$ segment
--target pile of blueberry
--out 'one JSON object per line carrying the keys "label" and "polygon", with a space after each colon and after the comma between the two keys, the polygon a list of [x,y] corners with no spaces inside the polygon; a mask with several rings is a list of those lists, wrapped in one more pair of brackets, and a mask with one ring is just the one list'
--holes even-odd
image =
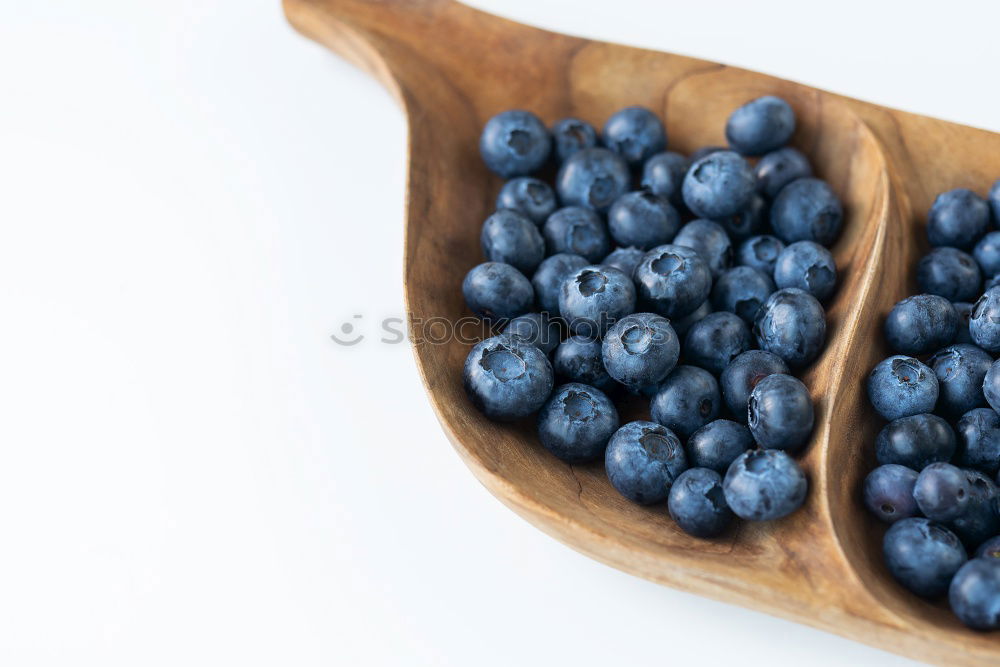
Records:
{"label": "pile of blueberry", "polygon": [[1000,231],[988,231],[1000,223],[1000,184],[998,180],[986,200],[966,188],[940,193],[929,212],[927,230],[932,250],[917,262],[917,281],[923,293],[904,299],[893,306],[884,324],[885,338],[895,354],[879,363],[868,378],[868,394],[873,407],[889,422],[878,434],[875,447],[879,465],[866,478],[863,490],[864,503],[875,516],[891,525],[883,539],[884,560],[892,575],[910,591],[930,599],[948,596],[952,610],[967,626],[983,630],[1000,628],[1000,494],[994,481],[1000,468],[1000,363],[991,356],[1000,352],[1000,267]]}
{"label": "pile of blueberry", "polygon": [[[705,147],[689,157],[667,150],[666,128],[655,114],[642,107],[628,107],[610,116],[601,133],[577,118],[560,119],[550,130],[530,111],[505,111],[487,121],[479,146],[485,165],[507,180],[480,235],[486,262],[473,268],[462,282],[467,307],[502,332],[475,345],[464,365],[464,386],[470,399],[489,419],[518,420],[536,412],[540,443],[559,459],[573,464],[603,459],[609,481],[624,496],[642,505],[667,501],[668,512],[684,531],[703,538],[720,534],[735,516],[750,520],[774,520],[799,509],[808,489],[805,473],[791,456],[807,443],[814,425],[813,405],[804,384],[790,373],[815,361],[826,341],[824,306],[836,287],[837,270],[828,246],[840,235],[843,207],[826,182],[814,177],[807,157],[787,144],[795,129],[795,113],[784,100],[769,95],[749,102],[731,114],[725,128],[729,148]],[[632,394],[649,398],[651,419],[621,425],[613,398]],[[542,169],[554,174],[554,188],[536,176]]]}

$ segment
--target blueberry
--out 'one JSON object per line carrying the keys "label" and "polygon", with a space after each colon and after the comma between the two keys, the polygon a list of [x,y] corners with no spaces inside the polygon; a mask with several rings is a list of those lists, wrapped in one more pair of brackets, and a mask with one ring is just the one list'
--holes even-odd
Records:
{"label": "blueberry", "polygon": [[507,263],[525,274],[531,274],[538,266],[545,256],[545,243],[535,224],[524,216],[513,210],[502,209],[489,216],[484,223],[481,233],[481,244],[483,253],[489,261]]}
{"label": "blueberry", "polygon": [[753,236],[740,244],[736,254],[736,260],[738,264],[754,268],[769,276],[772,276],[778,257],[785,246],[780,240],[773,236],[767,235]]}
{"label": "blueberry", "polygon": [[991,361],[983,380],[982,387],[985,399],[994,410],[1000,412],[1000,364]]}
{"label": "blueberry", "polygon": [[752,391],[760,381],[773,374],[789,374],[789,368],[779,356],[763,350],[749,350],[735,357],[720,375],[720,386],[725,402],[736,419],[746,423],[749,398]]}
{"label": "blueberry", "polygon": [[547,313],[527,313],[511,320],[503,330],[503,334],[516,337],[525,342],[539,348],[543,353],[548,354],[560,343],[561,335],[561,329],[557,320],[552,319]]}
{"label": "blueberry", "polygon": [[987,408],[974,408],[963,414],[956,425],[959,446],[956,463],[962,466],[977,469],[991,475],[996,475],[1000,466],[1000,418],[994,410]]}
{"label": "blueberry", "polygon": [[552,127],[552,132],[557,160],[562,162],[581,149],[590,148],[597,146],[597,133],[593,126],[585,121],[570,117],[556,122]]}
{"label": "blueberry", "polygon": [[752,347],[752,340],[749,329],[744,321],[734,314],[727,312],[713,312],[698,322],[691,326],[685,337],[683,349],[685,358],[688,362],[720,375],[734,358]]}
{"label": "blueberry", "polygon": [[571,206],[556,210],[545,222],[542,231],[549,253],[568,253],[582,256],[592,263],[600,261],[610,251],[610,239],[605,224],[595,212],[589,209],[577,206]]}
{"label": "blueberry", "polygon": [[939,393],[937,378],[931,369],[916,359],[901,355],[895,355],[880,362],[872,371],[868,380],[868,397],[874,408],[887,420],[894,420],[907,416],[930,412],[934,409]]}
{"label": "blueberry", "polygon": [[772,204],[770,217],[774,234],[786,243],[804,240],[813,241],[825,246],[831,245],[839,235],[843,220],[843,209],[838,198],[824,181],[812,177],[798,179],[783,187]]}
{"label": "blueberry", "polygon": [[982,276],[974,258],[958,249],[947,247],[934,248],[934,249],[919,260],[917,268],[917,278],[921,291],[941,296],[951,301],[972,301],[979,293]]}
{"label": "blueberry", "polygon": [[693,162],[685,177],[682,188],[683,198],[688,208],[700,217],[710,219],[719,219],[737,214],[749,204],[755,191],[755,178],[752,169],[745,159],[735,152],[723,150],[711,153]]}
{"label": "blueberry", "polygon": [[762,157],[757,163],[755,171],[758,191],[773,200],[783,187],[789,183],[800,178],[807,178],[812,176],[812,171],[808,160],[801,152],[791,147],[784,147],[768,153]]}
{"label": "blueberry", "polygon": [[604,148],[592,147],[579,150],[567,158],[560,169],[556,179],[556,189],[560,199],[564,205],[582,206],[604,213],[616,199],[627,191],[630,180],[629,170],[624,161],[618,154]]}
{"label": "blueberry", "polygon": [[959,319],[959,323],[954,341],[955,344],[972,344],[973,342],[969,328],[969,324],[973,308],[973,304],[966,302],[952,302]]}
{"label": "blueberry", "polygon": [[737,266],[722,273],[713,286],[711,299],[715,310],[732,312],[751,325],[759,308],[776,289],[775,285],[771,278],[758,270],[748,266]]}
{"label": "blueberry", "polygon": [[542,166],[548,158],[551,147],[551,138],[544,125],[534,113],[520,110],[508,110],[493,116],[486,124],[480,139],[480,153],[487,167],[504,178],[530,174]]}
{"label": "blueberry", "polygon": [[636,106],[625,108],[613,114],[605,123],[602,133],[603,143],[609,148],[622,156],[629,165],[639,165],[647,158],[666,149],[667,143],[667,135],[663,124],[653,112],[643,107]]}
{"label": "blueberry", "polygon": [[803,383],[790,375],[780,374],[772,374],[760,381],[752,391],[748,403],[748,423],[750,431],[758,445],[763,448],[798,451],[808,440],[814,426],[814,414],[812,402],[807,389]]}
{"label": "blueberry", "polygon": [[938,415],[922,413],[898,418],[892,421],[882,428],[876,439],[876,454],[878,462],[883,465],[898,464],[919,471],[932,463],[949,461],[956,451],[956,436],[950,425]]}
{"label": "blueberry", "polygon": [[690,157],[690,162],[693,163],[711,154],[728,150],[728,148],[723,146],[710,145],[706,146],[703,146],[695,150]]}
{"label": "blueberry", "polygon": [[471,269],[463,280],[462,290],[468,308],[487,322],[494,322],[519,316],[531,310],[534,299],[534,295],[531,284],[518,270],[507,264],[495,262],[485,262]]}
{"label": "blueberry", "polygon": [[801,289],[811,294],[819,300],[824,301],[832,294],[836,286],[837,278],[836,266],[832,254],[824,247],[812,241],[798,241],[787,246],[779,255],[774,268],[774,282],[779,289],[793,287]]}
{"label": "blueberry", "polygon": [[602,260],[601,264],[607,266],[611,266],[620,270],[629,276],[632,276],[636,267],[641,261],[646,251],[638,248],[630,247],[618,247]]}
{"label": "blueberry", "polygon": [[990,276],[997,275],[1000,271],[1000,231],[990,232],[983,236],[975,246],[972,253],[980,268],[983,275]]}
{"label": "blueberry", "polygon": [[949,601],[953,611],[963,624],[977,630],[994,630],[1000,628],[1000,560],[978,558],[966,562],[956,573],[950,583],[949,591]]}
{"label": "blueberry", "polygon": [[641,178],[641,186],[650,190],[655,194],[668,200],[675,206],[683,205],[682,186],[685,175],[690,166],[690,160],[679,153],[671,152],[660,152],[647,159],[644,165]]}
{"label": "blueberry", "polygon": [[919,510],[913,497],[913,491],[918,475],[916,471],[898,464],[880,465],[867,475],[863,487],[863,499],[866,506],[871,513],[883,522],[890,523],[919,515]]}
{"label": "blueberry", "polygon": [[977,470],[965,469],[964,473],[971,489],[968,508],[958,517],[947,523],[947,527],[958,537],[968,549],[974,549],[991,537],[1000,532],[1000,517],[997,513],[998,488],[989,477]]}
{"label": "blueberry", "polygon": [[619,246],[635,247],[647,250],[655,246],[669,243],[677,233],[680,226],[680,216],[667,200],[658,196],[647,190],[625,193],[615,201],[608,213],[608,227],[611,236]]}
{"label": "blueberry", "polygon": [[969,326],[970,335],[974,343],[988,352],[995,353],[1000,352],[1000,287],[994,287],[987,290],[975,303],[970,317]]}
{"label": "blueberry", "polygon": [[734,241],[741,241],[757,234],[766,223],[768,216],[768,210],[767,203],[761,195],[754,194],[745,208],[737,213],[717,221]]}
{"label": "blueberry", "polygon": [[993,185],[990,190],[987,199],[992,212],[994,224],[1000,226],[1000,178]]}
{"label": "blueberry", "polygon": [[496,204],[497,209],[512,209],[528,218],[536,224],[541,224],[557,209],[557,203],[554,192],[548,184],[536,178],[528,177],[519,177],[506,182],[500,191]]}
{"label": "blueberry", "polygon": [[613,381],[604,366],[603,362],[601,341],[590,337],[575,335],[568,338],[557,346],[553,359],[554,372],[558,375],[570,381],[589,385],[605,390],[613,386]]}
{"label": "blueberry", "polygon": [[633,275],[640,301],[653,311],[670,318],[680,318],[692,312],[704,303],[711,291],[712,277],[708,265],[695,250],[684,246],[667,244],[651,249],[636,268]]}
{"label": "blueberry", "polygon": [[979,546],[975,552],[975,557],[979,558],[1000,559],[1000,534],[985,541]]}
{"label": "blueberry", "polygon": [[559,314],[559,296],[563,282],[571,275],[578,270],[589,265],[587,259],[578,255],[565,253],[557,253],[543,260],[534,274],[531,280],[539,306],[542,310],[555,314]]}
{"label": "blueberry", "polygon": [[634,390],[657,384],[662,381],[675,366],[679,357],[680,347],[676,335],[667,319],[651,313],[637,313],[620,318],[607,332],[602,345],[602,353],[605,367],[612,378]]}
{"label": "blueberry", "polygon": [[612,267],[591,265],[577,270],[564,281],[559,293],[559,311],[573,333],[596,337],[602,336],[614,322],[634,311],[636,299],[635,287],[631,279],[622,272]]}
{"label": "blueberry", "polygon": [[965,550],[958,538],[943,526],[924,518],[913,517],[900,520],[892,524],[883,538],[883,551],[887,567],[894,578],[911,592],[926,598],[935,598],[945,594],[952,578],[967,559]]}
{"label": "blueberry", "polygon": [[706,538],[717,536],[722,533],[731,522],[733,515],[726,502],[722,484],[722,478],[718,472],[704,468],[690,468],[682,473],[671,487],[668,499],[668,510],[670,515],[682,530],[695,537]]}
{"label": "blueberry", "polygon": [[712,312],[711,304],[707,299],[694,311],[678,319],[672,320],[671,323],[680,340],[683,338],[694,324],[700,321],[705,317]]}
{"label": "blueberry", "polygon": [[710,220],[696,219],[683,226],[674,238],[673,244],[693,248],[707,262],[713,278],[717,277],[732,265],[733,251],[729,236],[721,225]]}
{"label": "blueberry", "polygon": [[758,521],[774,520],[789,515],[800,507],[805,499],[808,488],[808,483],[804,473],[797,463],[784,451],[772,449],[757,449],[744,452],[730,466],[724,478],[724,489],[726,501],[736,515],[744,519]]}
{"label": "blueberry", "polygon": [[551,453],[563,461],[574,464],[587,462],[602,457],[610,437],[619,428],[619,417],[614,405],[603,392],[591,386],[578,383],[568,383],[557,388],[542,408],[538,417],[538,429],[540,442]]}
{"label": "blueberry", "polygon": [[972,409],[985,405],[984,392],[984,381],[993,359],[983,350],[973,345],[965,344],[955,344],[940,350],[928,361],[938,380],[939,388],[938,410],[952,417],[963,414]]}
{"label": "blueberry", "polygon": [[786,144],[794,132],[796,123],[794,111],[786,101],[778,97],[769,95],[752,100],[735,110],[728,119],[725,130],[727,140],[734,149],[744,155],[759,156],[779,148]]}
{"label": "blueberry", "polygon": [[957,518],[963,514],[969,506],[971,494],[971,487],[965,473],[957,467],[948,463],[939,462],[927,465],[920,472],[914,490],[914,497],[921,511],[927,518],[937,521],[949,521]]}
{"label": "blueberry", "polygon": [[622,426],[610,439],[605,456],[605,469],[611,484],[625,497],[641,504],[654,504],[666,499],[673,483],[688,466],[683,448],[676,435],[661,425],[646,421],[633,421]]}
{"label": "blueberry", "polygon": [[774,292],[759,309],[756,315],[753,330],[760,348],[778,355],[791,367],[801,367],[813,361],[819,354],[825,342],[826,332],[825,313],[819,301],[805,291],[795,288],[785,288]]}
{"label": "blueberry", "polygon": [[709,372],[694,366],[681,365],[676,367],[662,382],[650,405],[652,419],[670,429],[682,438],[687,438],[697,430],[718,416],[721,400],[717,381]]}
{"label": "blueberry", "polygon": [[752,436],[746,426],[730,420],[718,419],[707,424],[691,434],[686,446],[689,459],[693,466],[712,469],[721,474],[725,473],[734,460],[754,445]]}
{"label": "blueberry", "polygon": [[548,359],[541,350],[516,338],[507,336],[498,336],[484,340],[473,347],[465,362],[463,376],[465,390],[473,404],[489,418],[498,421],[510,421],[524,417],[538,410],[547,399],[553,388],[553,371]]}
{"label": "blueberry", "polygon": [[951,343],[954,339],[958,326],[958,315],[949,301],[943,297],[929,294],[922,294],[908,297],[895,304],[887,317],[884,327],[886,339],[892,349],[899,353],[909,355],[921,355],[929,353]]}
{"label": "blueberry", "polygon": [[929,212],[927,228],[928,238],[932,246],[947,246],[968,250],[986,233],[989,223],[989,207],[985,201],[969,189],[959,188],[942,193],[937,196]]}

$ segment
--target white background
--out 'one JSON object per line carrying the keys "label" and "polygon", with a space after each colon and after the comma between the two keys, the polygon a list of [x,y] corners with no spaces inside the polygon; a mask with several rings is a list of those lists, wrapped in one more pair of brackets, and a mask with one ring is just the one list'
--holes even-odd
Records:
{"label": "white background", "polygon": [[[374,342],[374,321],[402,314],[401,271],[405,123],[390,97],[372,80],[288,29],[275,0],[76,1],[0,2],[0,663],[7,665],[571,665],[721,664],[910,664],[893,656],[790,623],[658,587],[590,561],[536,531],[493,499],[469,474],[445,440],[425,400],[408,347]],[[1000,4],[983,2],[695,2],[476,0],[475,5],[550,28],[721,60],[903,108],[999,130],[995,40]],[[370,337],[354,348],[335,347],[327,337],[349,320]]]}

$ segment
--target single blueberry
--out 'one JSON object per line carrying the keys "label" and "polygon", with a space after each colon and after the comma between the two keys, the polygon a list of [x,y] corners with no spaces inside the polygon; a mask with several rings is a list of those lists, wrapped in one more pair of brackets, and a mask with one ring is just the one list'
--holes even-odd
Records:
{"label": "single blueberry", "polygon": [[567,158],[560,169],[556,178],[556,189],[559,197],[564,205],[585,207],[604,213],[616,199],[627,191],[630,180],[628,166],[618,154],[604,148],[592,147],[579,150]]}
{"label": "single blueberry", "polygon": [[867,475],[863,487],[863,499],[867,508],[872,514],[883,522],[890,523],[919,515],[919,510],[913,497],[913,491],[918,475],[916,471],[898,464],[880,465]]}
{"label": "single blueberry", "polygon": [[630,277],[633,275],[635,269],[641,261],[646,251],[642,249],[631,247],[619,247],[614,250],[600,262],[602,265],[611,266],[620,270]]}
{"label": "single blueberry", "polygon": [[921,470],[914,488],[914,497],[923,515],[934,521],[950,521],[962,515],[969,506],[971,498],[971,487],[967,477],[961,469],[948,463],[939,462],[929,464]]}
{"label": "single blueberry", "polygon": [[462,291],[468,308],[478,316],[491,323],[514,318],[531,310],[534,300],[532,286],[525,276],[512,266],[497,262],[485,262],[471,269],[465,277],[462,284]]}
{"label": "single blueberry", "polygon": [[801,289],[811,294],[819,300],[824,301],[831,296],[836,286],[837,272],[833,256],[826,248],[812,241],[798,241],[787,246],[779,255],[774,268],[774,282],[779,289],[793,287]]}
{"label": "single blueberry", "polygon": [[760,348],[778,355],[791,367],[802,367],[812,362],[822,350],[826,336],[825,312],[817,299],[805,291],[795,288],[785,288],[774,292],[764,303],[756,314],[753,331]]}
{"label": "single blueberry", "polygon": [[772,276],[778,257],[785,246],[780,240],[773,236],[767,235],[753,236],[740,244],[736,254],[736,260],[738,264],[754,268],[769,276]]}
{"label": "single blueberry", "polygon": [[655,385],[662,381],[675,366],[679,357],[680,347],[677,337],[667,319],[652,313],[636,313],[618,319],[607,332],[602,344],[602,353],[605,367],[612,378],[634,390]]}
{"label": "single blueberry", "polygon": [[580,255],[592,263],[600,261],[610,251],[610,238],[606,227],[600,216],[590,209],[577,206],[570,206],[558,210],[548,217],[542,228],[545,244],[550,253],[566,253]]}
{"label": "single blueberry", "polygon": [[528,218],[536,224],[541,224],[557,209],[557,203],[554,191],[548,184],[536,178],[528,177],[519,177],[506,182],[500,191],[496,204],[496,209],[512,209]]}
{"label": "single blueberry", "polygon": [[900,520],[892,524],[883,538],[883,552],[887,568],[895,579],[913,593],[926,598],[935,598],[945,594],[952,578],[967,559],[966,551],[957,537],[944,526],[924,518],[913,517]]}
{"label": "single blueberry", "polygon": [[697,430],[717,417],[722,402],[717,381],[711,373],[694,366],[681,365],[674,368],[661,383],[650,404],[650,412],[653,420],[667,427],[682,438],[687,438]]}
{"label": "single blueberry", "polygon": [[647,252],[633,274],[640,302],[653,311],[670,318],[680,318],[694,311],[705,302],[710,293],[712,281],[711,272],[705,260],[693,249],[683,246],[667,244],[654,248]]}
{"label": "single blueberry", "polygon": [[752,391],[760,381],[773,374],[789,374],[789,368],[779,356],[763,350],[749,350],[735,357],[720,375],[720,387],[727,406],[736,419],[746,423],[749,398]]}
{"label": "single blueberry", "polygon": [[988,352],[995,353],[1000,352],[1000,287],[994,287],[989,289],[974,303],[972,312],[970,316],[969,327],[970,335],[974,343]]}
{"label": "single blueberry", "polygon": [[982,387],[985,399],[994,410],[1000,413],[1000,362],[991,362],[983,379]]}
{"label": "single blueberry", "polygon": [[959,324],[957,312],[948,300],[940,296],[928,294],[923,294],[908,297],[896,303],[888,315],[884,327],[886,339],[892,349],[898,353],[915,356],[930,353],[951,343],[954,339]]}
{"label": "single blueberry", "polygon": [[768,153],[758,160],[755,170],[758,191],[773,200],[783,187],[791,182],[800,178],[807,178],[812,176],[811,166],[807,158],[795,148],[789,147],[784,147]]}
{"label": "single blueberry", "polygon": [[694,249],[707,263],[711,272],[713,279],[717,277],[732,265],[733,255],[732,245],[729,236],[723,227],[717,223],[710,220],[696,219],[684,225],[672,240],[674,245],[684,246]]}
{"label": "single blueberry", "polygon": [[1000,178],[993,185],[990,190],[987,199],[992,212],[994,224],[1000,227]]}
{"label": "single blueberry", "polygon": [[591,265],[577,270],[564,281],[559,294],[559,311],[573,333],[594,337],[603,336],[610,326],[622,317],[634,312],[636,299],[635,287],[631,279],[619,270],[612,267]]}
{"label": "single blueberry", "polygon": [[731,522],[734,515],[726,502],[720,474],[716,471],[704,468],[691,468],[680,474],[670,489],[668,500],[668,510],[670,515],[682,530],[695,537],[706,538],[717,536],[722,533]]}
{"label": "single blueberry", "polygon": [[673,239],[680,227],[680,216],[667,200],[647,190],[625,193],[615,201],[608,213],[608,229],[613,240],[620,246],[640,248],[646,250],[656,246],[668,243]]}
{"label": "single blueberry", "polygon": [[743,155],[759,156],[779,148],[786,144],[794,132],[796,124],[794,111],[786,101],[778,97],[767,95],[750,101],[735,110],[727,120],[725,131],[728,144]]}
{"label": "single blueberry", "polygon": [[668,200],[675,206],[683,206],[682,186],[685,175],[690,166],[690,160],[679,153],[671,152],[660,152],[647,159],[644,165],[641,178],[641,186],[650,190],[655,194]]}
{"label": "single blueberry", "polygon": [[694,311],[678,319],[671,320],[671,323],[679,339],[683,339],[692,326],[703,319],[712,312],[711,304],[707,299]]}
{"label": "single blueberry", "polygon": [[666,499],[675,480],[687,467],[686,457],[680,441],[675,434],[661,425],[646,421],[634,421],[624,425],[611,436],[605,455],[605,467],[610,483],[625,497],[641,504],[654,504]]}
{"label": "single blueberry", "polygon": [[483,253],[489,261],[507,263],[525,274],[533,273],[545,256],[545,243],[535,224],[528,218],[513,210],[501,209],[487,218],[483,225],[480,238]]}
{"label": "single blueberry", "polygon": [[961,515],[945,525],[963,542],[967,549],[973,550],[988,539],[1000,532],[1000,516],[997,512],[998,489],[993,481],[979,470],[963,469],[971,489],[968,507]]}
{"label": "single blueberry", "polygon": [[972,344],[973,342],[969,328],[969,324],[973,308],[973,304],[966,302],[952,302],[959,319],[959,323],[954,341],[955,344]]}
{"label": "single blueberry", "polygon": [[1000,559],[1000,535],[997,535],[983,542],[975,551],[975,557],[979,558]]}
{"label": "single blueberry", "polygon": [[810,177],[797,179],[782,188],[772,204],[770,217],[774,234],[786,243],[804,240],[812,241],[829,247],[839,236],[843,221],[843,211],[840,201],[829,186],[822,180]]}
{"label": "single blueberry", "polygon": [[745,425],[725,419],[718,419],[707,424],[691,434],[686,446],[687,453],[692,466],[712,469],[723,475],[735,459],[755,445],[749,430]]}
{"label": "single blueberry", "polygon": [[773,449],[755,449],[744,452],[732,463],[726,473],[723,486],[727,503],[736,515],[746,520],[763,521],[778,519],[791,514],[803,504],[809,487],[806,476],[798,464],[784,451]]}
{"label": "single blueberry", "polygon": [[1000,231],[992,231],[983,236],[975,246],[972,253],[980,268],[983,275],[990,276],[994,276],[1000,273]]}
{"label": "single blueberry", "polygon": [[751,392],[748,403],[748,426],[756,442],[761,448],[798,451],[808,440],[814,426],[814,413],[812,401],[804,384],[793,376],[782,374],[772,374],[760,381]]}
{"label": "single blueberry", "polygon": [[484,340],[473,347],[466,360],[463,372],[464,388],[472,403],[489,418],[498,421],[510,421],[524,417],[538,410],[545,402],[553,388],[553,371],[547,356],[536,347],[511,336],[498,336]]}
{"label": "single blueberry", "polygon": [[749,328],[744,321],[734,314],[727,312],[714,312],[692,325],[685,337],[683,349],[685,358],[688,362],[710,371],[715,374],[721,374],[733,359],[752,347],[752,340]]}
{"label": "single blueberry", "polygon": [[751,326],[759,308],[776,289],[774,281],[767,275],[749,266],[737,266],[726,271],[720,275],[713,286],[711,298],[713,306],[716,310],[733,312]]}
{"label": "single blueberry", "polygon": [[709,154],[693,162],[685,177],[682,188],[684,202],[691,211],[700,217],[710,219],[720,219],[740,213],[750,202],[755,190],[755,178],[752,169],[743,157],[733,151],[717,151]]}
{"label": "single blueberry", "polygon": [[986,233],[989,223],[989,207],[983,199],[969,189],[959,188],[938,194],[929,212],[927,231],[931,246],[949,246],[968,251]]}
{"label": "single blueberry", "polygon": [[666,149],[667,137],[663,122],[651,111],[643,107],[635,106],[622,109],[611,116],[605,124],[602,133],[603,144],[622,156],[628,164],[634,166],[639,165],[647,158]]}
{"label": "single blueberry", "polygon": [[539,313],[535,312],[522,315],[512,319],[501,332],[506,335],[514,336],[527,343],[538,347],[543,353],[548,354],[560,343],[561,335],[561,328],[558,321],[552,318],[546,313]]}
{"label": "single blueberry", "polygon": [[554,141],[556,156],[559,162],[563,162],[578,151],[582,149],[595,147],[597,143],[597,132],[591,124],[579,119],[570,117],[556,122],[552,127],[551,133]]}
{"label": "single blueberry", "polygon": [[953,611],[963,624],[977,630],[994,630],[1000,628],[1000,560],[994,559],[977,558],[966,562],[956,573],[950,583],[949,591],[949,602]]}
{"label": "single blueberry", "polygon": [[479,142],[481,156],[488,168],[504,178],[527,175],[541,167],[547,160],[551,147],[551,138],[544,125],[534,113],[521,110],[508,110],[495,115],[486,123]]}
{"label": "single blueberry", "polygon": [[531,279],[537,301],[541,309],[556,315],[559,315],[559,295],[563,284],[568,277],[578,270],[589,265],[588,259],[575,254],[563,253],[557,253],[543,260]]}
{"label": "single blueberry", "polygon": [[963,414],[956,425],[958,440],[958,454],[955,461],[958,465],[979,470],[990,475],[996,475],[1000,466],[1000,416],[994,410],[987,408],[974,408]]}
{"label": "single blueberry", "polygon": [[869,399],[876,411],[889,421],[912,415],[931,412],[936,404],[939,393],[939,388],[936,376],[932,370],[917,359],[901,355],[895,355],[884,360],[877,364],[870,374],[867,387]]}
{"label": "single blueberry", "polygon": [[928,363],[938,379],[939,389],[938,409],[953,418],[975,408],[984,406],[986,402],[984,396],[984,381],[993,362],[992,357],[976,345],[962,344],[955,344],[942,349],[935,353]]}
{"label": "single blueberry", "polygon": [[587,462],[602,457],[611,436],[619,427],[619,417],[614,405],[603,392],[594,387],[578,383],[568,383],[557,388],[542,408],[538,417],[538,429],[540,442],[551,453],[563,461],[574,464]]}
{"label": "single blueberry", "polygon": [[883,465],[898,464],[919,471],[932,463],[950,461],[956,450],[956,436],[951,426],[939,416],[926,413],[921,413],[898,418],[885,425],[878,434],[876,441],[876,454],[878,462]]}
{"label": "single blueberry", "polygon": [[917,267],[917,280],[921,290],[926,293],[939,295],[951,301],[973,301],[979,293],[982,279],[979,268],[973,257],[958,249],[947,247],[939,247],[934,249],[919,260]]}
{"label": "single blueberry", "polygon": [[754,194],[745,208],[735,214],[716,221],[721,225],[734,241],[742,241],[758,234],[769,218],[768,206],[762,195]]}
{"label": "single blueberry", "polygon": [[613,386],[613,381],[604,366],[603,362],[601,341],[593,338],[577,335],[572,335],[557,346],[553,358],[553,364],[554,370],[557,375],[570,381],[590,385],[602,390],[606,390]]}

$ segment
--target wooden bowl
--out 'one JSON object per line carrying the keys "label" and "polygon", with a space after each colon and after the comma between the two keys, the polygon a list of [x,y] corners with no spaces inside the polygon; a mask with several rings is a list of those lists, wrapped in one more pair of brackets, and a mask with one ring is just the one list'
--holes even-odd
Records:
{"label": "wooden bowl", "polygon": [[[984,192],[1000,174],[1000,135],[876,106],[760,74],[685,57],[559,35],[491,16],[448,0],[285,0],[285,11],[296,28],[370,71],[394,93],[407,113],[410,131],[405,286],[416,357],[432,404],[451,442],[478,479],[500,500],[542,530],[591,557],[650,580],[785,617],[925,661],[951,665],[1000,664],[1000,633],[980,633],[964,628],[943,604],[933,604],[911,595],[891,579],[880,558],[883,527],[867,515],[859,501],[860,483],[874,464],[873,440],[881,424],[865,398],[864,381],[869,370],[887,354],[880,331],[882,318],[894,302],[913,291],[911,269],[924,248],[923,217],[937,192],[961,186]],[[833,249],[842,281],[828,308],[828,343],[821,358],[803,374],[817,406],[817,429],[801,461],[812,483],[805,508],[783,520],[758,524],[744,522],[722,538],[702,541],[681,533],[661,507],[639,507],[614,492],[599,464],[570,467],[540,448],[532,421],[504,426],[484,419],[466,399],[459,378],[470,343],[435,343],[435,329],[468,316],[459,288],[465,273],[482,260],[478,239],[481,222],[492,210],[500,180],[483,166],[478,153],[478,136],[487,118],[510,107],[532,109],[548,123],[571,114],[599,126],[614,111],[626,105],[645,105],[665,118],[671,149],[688,152],[702,145],[724,144],[723,128],[730,110],[761,94],[779,94],[793,105],[800,124],[792,143],[804,151],[845,203],[845,231]]]}

